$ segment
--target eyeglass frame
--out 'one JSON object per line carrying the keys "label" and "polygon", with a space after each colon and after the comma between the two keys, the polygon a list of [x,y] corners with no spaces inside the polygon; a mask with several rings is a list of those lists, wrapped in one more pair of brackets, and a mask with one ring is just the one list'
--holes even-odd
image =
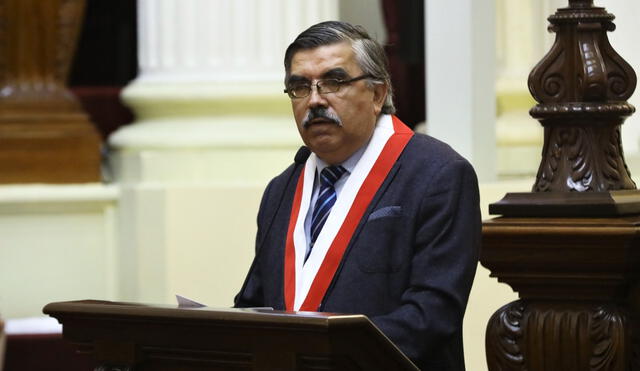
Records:
{"label": "eyeglass frame", "polygon": [[[370,78],[376,79],[376,77],[369,73],[367,73],[347,80],[343,80],[335,78],[318,79],[315,83],[303,84],[309,87],[308,94],[301,96],[294,96],[291,90],[291,87],[284,89],[284,93],[288,94],[291,99],[300,99],[308,97],[312,94],[313,86],[315,86],[318,93],[323,95],[338,92],[343,86],[363,79]],[[330,80],[337,81],[337,89],[333,91],[328,91],[326,92],[322,91],[322,83]]]}

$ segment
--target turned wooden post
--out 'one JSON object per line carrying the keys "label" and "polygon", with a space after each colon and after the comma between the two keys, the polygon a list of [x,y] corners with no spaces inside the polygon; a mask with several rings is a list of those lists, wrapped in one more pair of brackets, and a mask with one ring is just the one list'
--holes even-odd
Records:
{"label": "turned wooden post", "polygon": [[636,110],[626,100],[634,93],[637,78],[632,68],[616,53],[609,43],[606,32],[614,31],[613,16],[589,0],[569,0],[569,7],[560,9],[549,18],[550,28],[557,36],[551,49],[532,71],[529,78],[529,89],[538,103],[529,113],[543,124],[545,132],[542,161],[531,193],[508,193],[503,200],[490,205],[490,213],[504,215],[484,223],[481,261],[499,281],[507,283],[519,294],[520,300],[508,304],[498,310],[489,321],[486,337],[487,362],[490,370],[621,370],[640,370],[640,349],[638,317],[640,313],[640,196],[625,164],[620,135],[620,125]]}
{"label": "turned wooden post", "polygon": [[529,113],[544,126],[544,144],[541,162],[532,193],[510,193],[501,201],[490,205],[490,213],[513,216],[609,216],[640,213],[640,194],[631,178],[624,159],[619,128],[626,118],[636,110],[626,100],[635,92],[636,76],[630,65],[616,53],[609,42],[606,33],[615,29],[614,17],[602,8],[593,6],[593,0],[571,0],[569,8],[562,8],[549,18],[549,29],[558,35],[551,49],[532,71],[529,77],[529,90],[538,103]]}
{"label": "turned wooden post", "polygon": [[0,0],[0,183],[64,183],[95,182],[100,180],[100,138],[87,116],[65,85],[84,11],[84,0]]}

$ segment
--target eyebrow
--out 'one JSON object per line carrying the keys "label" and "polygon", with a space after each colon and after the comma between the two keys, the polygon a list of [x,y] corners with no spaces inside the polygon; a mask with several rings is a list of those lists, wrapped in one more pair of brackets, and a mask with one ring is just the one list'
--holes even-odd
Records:
{"label": "eyebrow", "polygon": [[[348,78],[349,74],[341,67],[337,67],[329,70],[322,74],[321,79],[341,79],[343,80]],[[287,81],[287,85],[302,83],[310,83],[310,80],[302,76],[298,75],[291,75]]]}
{"label": "eyebrow", "polygon": [[322,76],[322,78],[328,78],[345,79],[349,77],[349,74],[342,68],[338,67],[329,70],[325,72]]}
{"label": "eyebrow", "polygon": [[288,85],[299,83],[310,83],[310,82],[307,78],[297,75],[291,75],[288,80],[287,82],[287,86]]}

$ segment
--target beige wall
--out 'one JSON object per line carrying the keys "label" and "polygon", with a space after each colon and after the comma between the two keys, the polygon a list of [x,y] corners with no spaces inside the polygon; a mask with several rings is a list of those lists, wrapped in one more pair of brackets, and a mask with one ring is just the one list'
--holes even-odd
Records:
{"label": "beige wall", "polygon": [[4,319],[41,315],[42,306],[53,301],[93,298],[116,299],[120,265],[115,239],[117,233],[115,221],[118,193],[114,187],[95,184],[78,186],[0,186],[0,279],[0,313]]}

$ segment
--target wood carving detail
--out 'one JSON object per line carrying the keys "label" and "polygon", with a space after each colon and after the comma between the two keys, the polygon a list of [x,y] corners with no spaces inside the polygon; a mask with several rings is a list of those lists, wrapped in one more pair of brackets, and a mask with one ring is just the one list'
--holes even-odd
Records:
{"label": "wood carving detail", "polygon": [[626,101],[634,92],[637,79],[632,67],[614,50],[609,42],[606,32],[615,30],[615,26],[612,22],[614,16],[608,13],[602,8],[593,7],[577,11],[571,8],[559,9],[557,13],[548,19],[551,23],[549,30],[557,34],[556,39],[550,50],[534,68],[529,77],[529,89],[535,100],[542,104],[557,103]]}
{"label": "wood carving detail", "polygon": [[522,322],[524,315],[524,305],[520,300],[501,307],[490,319],[487,327],[486,338],[486,347],[487,361],[491,370],[509,371],[526,370],[523,353],[520,346],[523,337]]}
{"label": "wood carving detail", "polygon": [[[635,73],[631,66],[614,50],[609,41],[606,33],[602,33],[603,41],[598,45],[602,50],[602,56],[606,67],[608,84],[608,99],[612,101],[626,101],[632,96],[636,88],[637,78]],[[608,31],[615,31],[615,24],[609,23],[610,27]]]}
{"label": "wood carving detail", "polygon": [[545,139],[541,162],[533,192],[586,192],[601,192],[636,189],[636,185],[631,179],[624,159],[620,136],[620,126],[628,116],[635,112],[635,108],[626,101],[634,92],[638,78],[631,67],[610,45],[606,32],[615,31],[614,17],[602,8],[593,6],[593,1],[570,1],[570,7],[560,9],[549,18],[550,24],[549,30],[556,33],[556,40],[548,53],[532,70],[528,83],[530,92],[538,103],[529,113],[545,127]]}
{"label": "wood carving detail", "polygon": [[601,62],[603,59],[598,47],[595,32],[600,30],[601,25],[598,23],[582,23],[577,26],[578,32],[578,48],[581,59],[582,71],[581,75],[578,75],[577,88],[579,94],[582,94],[580,101],[600,101],[607,98],[607,89],[605,67]]}
{"label": "wood carving detail", "polygon": [[490,371],[523,370],[562,370],[621,371],[629,369],[629,357],[632,346],[630,342],[626,314],[616,306],[545,303],[536,303],[519,300],[503,307],[496,312],[489,322],[486,340],[486,348],[488,365]]}
{"label": "wood carving detail", "polygon": [[545,144],[543,148],[543,158],[533,190],[534,192],[559,191],[602,191],[626,189],[635,189],[635,185],[623,157],[620,130],[620,126],[608,127],[592,127],[571,126],[567,127],[545,127]]}
{"label": "wood carving detail", "polygon": [[528,86],[533,97],[539,102],[560,102],[565,98],[567,90],[567,82],[565,77],[562,72],[562,68],[565,64],[565,53],[561,44],[556,42],[542,61],[535,67],[530,76]]}
{"label": "wood carving detail", "polygon": [[624,354],[626,333],[624,329],[626,320],[626,316],[613,310],[600,307],[593,312],[590,333],[590,340],[593,345],[593,348],[589,366],[591,370],[627,370]]}

